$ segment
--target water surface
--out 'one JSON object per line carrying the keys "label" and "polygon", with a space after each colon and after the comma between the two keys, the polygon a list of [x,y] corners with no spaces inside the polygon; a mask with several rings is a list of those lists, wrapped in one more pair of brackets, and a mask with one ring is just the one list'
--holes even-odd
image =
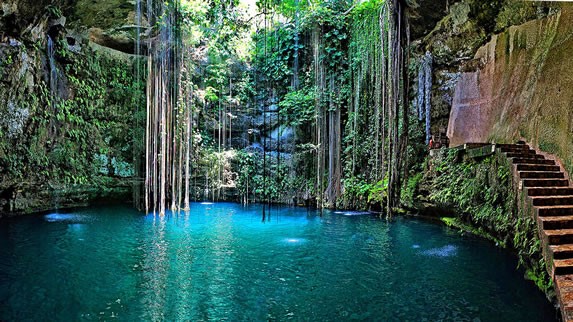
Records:
{"label": "water surface", "polygon": [[257,205],[247,207],[228,203],[194,203],[190,212],[164,216],[143,215],[125,207],[106,207],[10,219],[0,222],[0,320],[170,320],[281,320],[478,321],[554,321],[556,313],[544,296],[531,282],[525,280],[514,256],[481,239],[461,236],[449,228],[422,221],[400,218],[390,222],[359,213],[317,212],[299,208],[273,208],[269,222],[261,222],[261,208]]}

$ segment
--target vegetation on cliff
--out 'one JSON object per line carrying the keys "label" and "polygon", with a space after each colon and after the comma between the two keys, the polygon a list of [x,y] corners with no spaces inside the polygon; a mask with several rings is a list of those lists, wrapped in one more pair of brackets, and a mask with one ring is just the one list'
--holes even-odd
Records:
{"label": "vegetation on cliff", "polygon": [[490,239],[498,245],[516,252],[519,259],[519,264],[526,268],[528,278],[534,281],[539,288],[549,294],[552,290],[552,282],[547,272],[535,219],[523,210],[516,207],[516,187],[513,186],[509,160],[501,153],[479,159],[464,158],[461,150],[444,150],[436,156],[427,160],[427,170],[422,177],[412,178],[409,200],[414,201],[410,206],[421,209],[424,214],[442,217],[445,223],[471,233]]}
{"label": "vegetation on cliff", "polygon": [[[55,189],[68,185],[100,186],[104,189],[113,178],[133,176],[133,143],[143,139],[142,133],[133,125],[145,115],[134,113],[133,104],[140,94],[132,67],[138,60],[128,59],[120,60],[104,51],[96,51],[85,41],[66,36],[64,29],[60,26],[49,28],[45,38],[34,41],[28,38],[7,38],[7,43],[0,44],[0,76],[0,112],[3,116],[0,126],[0,173],[1,191],[29,190],[37,191],[35,187],[46,184]],[[2,211],[36,211],[34,207],[15,208],[3,201]],[[58,10],[47,10],[46,17],[57,20]],[[9,193],[5,198],[15,198],[14,193]],[[54,202],[49,198],[46,203]]]}

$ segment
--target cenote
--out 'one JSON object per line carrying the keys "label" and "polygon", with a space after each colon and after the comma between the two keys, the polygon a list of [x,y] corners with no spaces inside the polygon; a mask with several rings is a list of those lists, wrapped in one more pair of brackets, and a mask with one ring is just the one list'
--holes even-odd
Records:
{"label": "cenote", "polygon": [[0,322],[57,320],[186,321],[226,320],[247,321],[301,320],[306,321],[532,321],[573,320],[573,113],[572,60],[573,36],[573,1],[465,0],[0,0]]}
{"label": "cenote", "polygon": [[261,219],[261,207],[257,205],[244,206],[232,203],[192,203],[190,212],[168,213],[163,217],[151,214],[144,215],[126,207],[103,207],[9,219],[0,226],[0,320],[113,320],[254,320],[273,320],[486,321],[555,321],[555,310],[533,283],[525,280],[514,256],[480,238],[460,235],[458,231],[427,221],[404,218],[387,221],[371,215],[329,211],[320,212],[303,208],[273,207],[264,223]]}

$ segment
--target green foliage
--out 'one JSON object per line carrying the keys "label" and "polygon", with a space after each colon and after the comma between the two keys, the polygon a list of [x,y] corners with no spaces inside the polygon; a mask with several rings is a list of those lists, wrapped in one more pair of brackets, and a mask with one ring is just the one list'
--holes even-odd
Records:
{"label": "green foliage", "polygon": [[289,168],[283,161],[279,164],[277,159],[268,154],[266,157],[266,162],[263,162],[263,155],[259,152],[249,152],[244,150],[240,150],[236,152],[233,162],[233,169],[239,176],[235,186],[242,196],[248,196],[249,200],[262,202],[267,200],[283,202],[287,202],[289,197],[296,195],[296,189],[300,187],[300,178],[289,176]]}
{"label": "green foliage", "polygon": [[273,86],[283,95],[290,85],[290,78],[292,75],[292,62],[294,55],[295,44],[294,43],[295,30],[293,24],[277,24],[265,31],[258,34],[254,35],[253,40],[255,43],[254,60],[258,71],[261,77],[261,83],[268,82],[272,82]]}
{"label": "green foliage", "polygon": [[522,1],[506,1],[501,11],[494,21],[496,22],[495,29],[496,33],[506,28],[513,25],[518,25],[522,24],[531,19],[535,19],[536,15],[536,10],[535,3]]}
{"label": "green foliage", "polygon": [[57,19],[61,17],[62,15],[62,13],[61,8],[52,4],[46,7],[46,10],[48,14],[49,18],[53,19]]}
{"label": "green foliage", "polygon": [[540,140],[539,146],[540,150],[551,153],[558,153],[560,150],[560,148],[556,143],[552,142],[547,142],[542,140],[541,142]]}
{"label": "green foliage", "polygon": [[374,12],[375,12],[379,11],[381,6],[386,0],[366,0],[368,1],[363,1],[359,3],[353,8],[352,13],[354,19],[358,20],[367,18]]}
{"label": "green foliage", "polygon": [[463,221],[460,217],[442,217],[439,219],[449,227],[459,229],[465,232],[468,232],[473,234],[484,238],[489,239],[495,242],[499,245],[502,242],[481,227],[476,227]]}
{"label": "green foliage", "polygon": [[292,125],[297,126],[312,121],[314,118],[314,91],[310,91],[306,89],[296,91],[292,91],[286,94],[283,100],[278,104],[281,108],[280,113],[284,122],[288,125]]}
{"label": "green foliage", "polygon": [[258,185],[260,185],[260,176],[257,176],[258,158],[256,158],[254,153],[250,153],[243,150],[237,151],[236,159],[238,176],[237,185],[237,189],[242,195],[249,194],[254,190],[258,189]]}
{"label": "green foliage", "polygon": [[388,179],[381,180],[374,183],[365,182],[361,177],[351,177],[343,179],[344,190],[341,199],[340,204],[342,208],[355,209],[369,209],[373,207],[378,208],[385,202],[387,194],[388,183]]}
{"label": "green foliage", "polygon": [[494,30],[496,22],[492,17],[496,17],[498,14],[501,8],[503,8],[504,0],[491,0],[489,1],[475,1],[474,0],[475,4],[471,6],[471,10],[470,15],[476,18],[477,24],[484,27],[488,33]]}
{"label": "green foliage", "polygon": [[340,203],[342,206],[342,208],[357,209],[368,209],[368,199],[369,195],[370,185],[359,178],[353,177],[348,178],[343,178],[342,183],[344,188],[343,193],[341,197]]}
{"label": "green foliage", "polygon": [[387,197],[388,182],[388,178],[387,177],[383,180],[381,180],[370,186],[368,194],[368,200],[369,204],[375,203],[378,204],[383,204],[385,201]]}
{"label": "green foliage", "polygon": [[380,152],[389,142],[381,140],[388,124],[381,105],[382,95],[382,57],[386,49],[381,47],[382,31],[380,12],[383,1],[370,0],[359,3],[354,8],[348,18],[349,29],[348,58],[349,69],[346,74],[349,100],[349,111],[343,138],[345,175],[356,176],[359,172],[368,174],[366,180],[370,182],[375,182],[385,175],[381,170],[385,167],[381,162]]}
{"label": "green foliage", "polygon": [[330,31],[323,34],[324,50],[325,54],[322,58],[330,68],[344,66],[347,58],[346,51],[343,45],[345,40],[348,38],[345,21],[341,19],[334,20],[329,22],[333,23],[332,28]]}
{"label": "green foliage", "polygon": [[217,90],[210,86],[206,88],[205,97],[206,100],[213,103],[218,101],[219,99],[219,97],[217,95]]}
{"label": "green foliage", "polygon": [[[99,182],[100,170],[104,167],[106,175],[133,175],[132,166],[126,167],[133,160],[133,141],[142,140],[142,129],[134,127],[136,120],[141,120],[144,114],[134,112],[135,99],[141,99],[143,92],[134,77],[130,65],[86,49],[82,54],[68,52],[59,41],[56,45],[57,60],[58,87],[51,90],[42,79],[25,95],[11,98],[15,105],[27,109],[29,114],[23,135],[11,138],[0,135],[0,174],[7,182],[19,178],[34,182],[82,184]],[[0,100],[10,96],[10,86],[18,86],[12,83],[2,83],[0,87]],[[42,51],[34,47],[29,55],[41,55]],[[17,145],[17,151],[7,151],[11,144]],[[106,157],[106,164],[102,164],[102,155]]]}
{"label": "green foliage", "polygon": [[2,63],[2,65],[12,65],[14,62],[12,55],[8,54],[5,59]]}
{"label": "green foliage", "polygon": [[423,172],[418,172],[418,173],[408,178],[408,181],[405,187],[401,192],[402,194],[400,199],[401,199],[402,204],[412,206],[416,200],[418,196],[417,195],[419,185],[423,178]]}
{"label": "green foliage", "polygon": [[[181,3],[179,10],[181,20],[181,40],[184,59],[182,72],[183,76],[182,87],[190,91],[193,102],[188,101],[184,103],[194,107],[194,118],[198,119],[200,124],[211,123],[219,124],[221,113],[228,113],[237,114],[237,109],[243,109],[254,95],[252,80],[248,64],[251,60],[250,54],[252,50],[251,31],[251,24],[247,22],[247,12],[239,7],[239,0],[227,1],[214,0],[214,1],[190,0]],[[206,146],[211,146],[212,140],[211,133],[200,128]]]}

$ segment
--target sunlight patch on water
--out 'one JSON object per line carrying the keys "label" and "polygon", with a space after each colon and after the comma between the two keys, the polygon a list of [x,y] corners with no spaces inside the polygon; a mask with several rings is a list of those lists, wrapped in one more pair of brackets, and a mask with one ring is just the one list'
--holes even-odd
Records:
{"label": "sunlight patch on water", "polygon": [[215,203],[211,202],[202,202],[199,204],[204,205],[212,205]]}
{"label": "sunlight patch on water", "polygon": [[456,255],[457,253],[457,247],[453,245],[448,245],[441,247],[437,248],[433,248],[423,251],[422,254],[427,256],[438,257],[451,257]]}
{"label": "sunlight patch on water", "polygon": [[301,244],[305,243],[307,240],[303,238],[286,238],[282,240],[284,243],[292,245]]}
{"label": "sunlight patch on water", "polygon": [[75,231],[82,231],[86,226],[87,225],[78,223],[74,223],[72,224],[68,224],[68,229]]}
{"label": "sunlight patch on water", "polygon": [[73,214],[69,214],[51,213],[53,214],[48,214],[44,216],[44,220],[48,222],[85,222],[91,219],[90,216],[84,215]]}
{"label": "sunlight patch on water", "polygon": [[365,211],[336,211],[333,213],[347,216],[352,216],[365,215],[369,215],[372,213]]}

